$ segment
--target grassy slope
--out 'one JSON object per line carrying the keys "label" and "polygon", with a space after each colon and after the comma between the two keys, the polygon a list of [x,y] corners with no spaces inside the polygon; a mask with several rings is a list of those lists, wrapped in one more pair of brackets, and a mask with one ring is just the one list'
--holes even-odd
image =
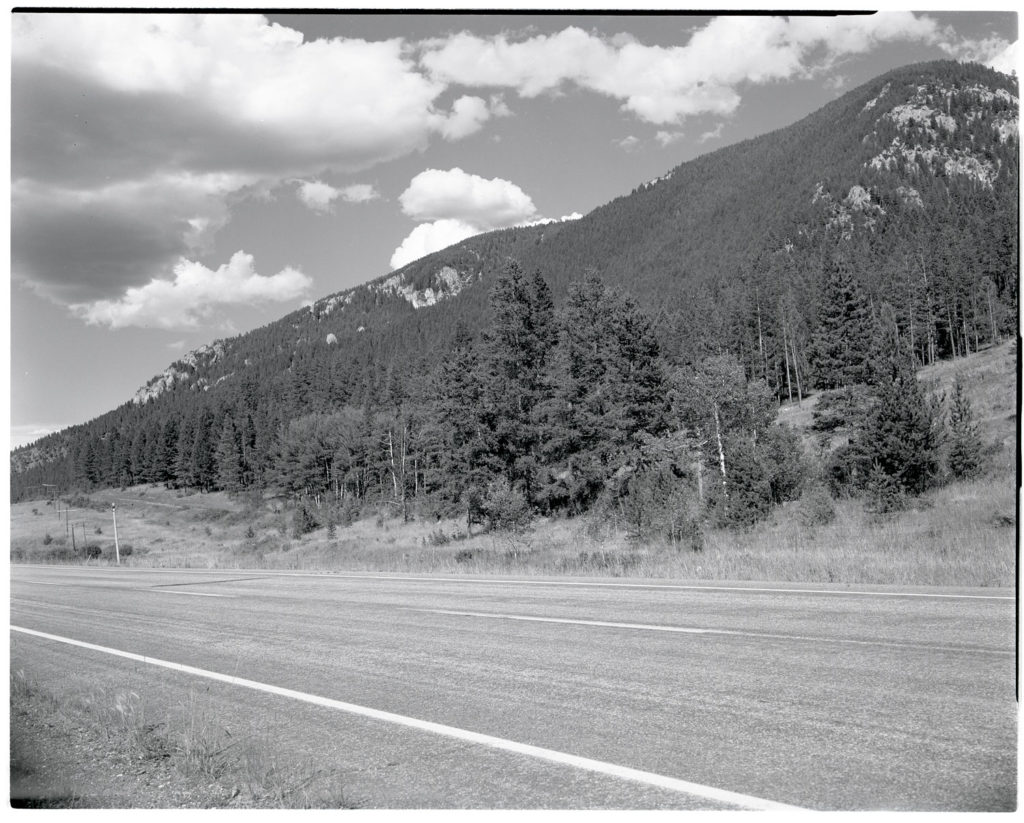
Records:
{"label": "grassy slope", "polygon": [[[815,528],[799,525],[798,503],[788,504],[750,532],[709,531],[702,553],[655,545],[636,545],[592,518],[540,521],[527,535],[464,535],[464,524],[456,521],[403,523],[399,520],[364,519],[339,530],[332,541],[323,528],[298,540],[291,536],[291,517],[272,502],[256,515],[222,494],[186,494],[153,486],[96,493],[89,498],[97,507],[73,509],[69,520],[104,550],[103,564],[114,550],[110,503],[116,500],[120,543],[134,550],[124,561],[133,565],[556,574],[634,575],[696,579],[801,581],[983,586],[1013,586],[1015,579],[1016,457],[1016,345],[1009,343],[954,362],[944,362],[922,371],[921,379],[936,382],[938,391],[947,391],[959,371],[965,379],[988,454],[985,474],[975,481],[951,483],[926,495],[914,509],[881,521],[865,513],[859,501],[837,501],[835,522]],[[11,529],[12,560],[43,561],[62,541],[71,546],[67,526],[51,506],[38,502],[13,505]],[[779,420],[803,432],[808,451],[817,448],[809,428],[815,397],[801,404],[782,407]],[[54,540],[43,546],[47,532]]]}

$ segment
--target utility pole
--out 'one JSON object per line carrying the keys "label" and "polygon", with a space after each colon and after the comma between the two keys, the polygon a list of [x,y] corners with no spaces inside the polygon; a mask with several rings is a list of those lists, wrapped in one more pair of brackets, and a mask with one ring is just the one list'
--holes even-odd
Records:
{"label": "utility pole", "polygon": [[116,519],[116,503],[112,503],[111,505],[112,509],[113,525],[115,545],[116,561],[117,565],[120,565],[120,559]]}

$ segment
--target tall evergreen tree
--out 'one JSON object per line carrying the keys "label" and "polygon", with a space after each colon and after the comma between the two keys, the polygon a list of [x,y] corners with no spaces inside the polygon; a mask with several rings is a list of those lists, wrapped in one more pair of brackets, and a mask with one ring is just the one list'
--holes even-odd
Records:
{"label": "tall evergreen tree", "polygon": [[825,287],[816,330],[812,338],[808,353],[808,359],[813,370],[816,384],[820,389],[832,389],[867,381],[866,366],[870,360],[873,336],[873,326],[869,305],[852,272],[848,262],[841,260],[832,265]]}
{"label": "tall evergreen tree", "polygon": [[211,491],[215,485],[217,477],[216,446],[214,430],[215,420],[213,412],[209,409],[204,409],[197,418],[189,464],[190,484],[204,491]]}
{"label": "tall evergreen tree", "polygon": [[474,488],[479,496],[493,475],[494,464],[489,463],[486,436],[481,416],[483,391],[477,348],[464,325],[457,328],[451,348],[436,369],[431,389],[429,423],[426,434],[430,442],[432,469],[430,477],[443,499],[451,503],[468,503],[467,493]]}
{"label": "tall evergreen tree", "polygon": [[570,287],[567,303],[561,314],[559,344],[551,361],[548,396],[539,409],[543,430],[543,457],[552,467],[545,493],[547,505],[568,505],[576,511],[587,507],[596,497],[608,479],[625,467],[635,468],[639,452],[641,432],[656,438],[667,429],[668,393],[658,345],[649,320],[630,299],[607,289],[595,275],[588,275]]}
{"label": "tall evergreen tree", "polygon": [[224,422],[216,447],[217,483],[221,489],[230,492],[238,492],[243,486],[243,476],[241,439],[230,415],[225,415]]}
{"label": "tall evergreen tree", "polygon": [[955,381],[949,409],[949,445],[948,468],[954,478],[968,478],[976,475],[981,465],[981,456],[982,444],[974,418],[970,401],[961,376],[958,374]]}
{"label": "tall evergreen tree", "polygon": [[889,344],[888,356],[874,362],[876,403],[857,445],[870,471],[881,472],[890,481],[909,494],[919,494],[931,486],[938,474],[938,449],[941,437],[941,422],[936,405],[918,380],[913,355],[892,331],[888,336]]}
{"label": "tall evergreen tree", "polygon": [[530,277],[525,276],[517,262],[511,259],[491,291],[490,304],[493,321],[484,338],[482,362],[484,381],[483,401],[484,421],[489,430],[488,446],[492,457],[502,468],[502,473],[510,486],[522,492],[531,500],[536,483],[539,438],[533,412],[543,395],[545,368],[555,340],[554,310],[550,290],[539,272]]}

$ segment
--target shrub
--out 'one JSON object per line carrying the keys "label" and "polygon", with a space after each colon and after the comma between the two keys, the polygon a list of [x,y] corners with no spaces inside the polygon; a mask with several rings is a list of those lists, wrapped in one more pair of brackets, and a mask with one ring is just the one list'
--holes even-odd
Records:
{"label": "shrub", "polygon": [[451,542],[451,539],[447,533],[442,529],[438,528],[433,531],[429,536],[428,540],[430,545],[435,546],[441,546],[446,545]]}
{"label": "shrub", "polygon": [[898,478],[884,471],[879,463],[875,463],[869,475],[867,485],[867,498],[866,507],[869,512],[878,515],[883,515],[903,510],[907,506],[906,492]]}
{"label": "shrub", "polygon": [[490,484],[484,497],[480,504],[480,512],[489,530],[508,531],[518,532],[527,528],[532,520],[533,514],[522,492],[510,486],[506,480],[502,479]]}
{"label": "shrub", "polygon": [[772,503],[777,504],[798,499],[805,479],[809,473],[799,436],[788,427],[780,425],[770,427],[762,434],[757,447],[759,461],[766,469]]}
{"label": "shrub", "polygon": [[53,541],[53,537],[48,533],[46,533],[43,539],[43,545],[50,545]]}
{"label": "shrub", "polygon": [[687,478],[679,476],[665,464],[632,473],[620,488],[620,494],[616,502],[618,514],[622,517],[629,537],[633,540],[640,542],[652,539],[659,539],[699,551],[703,548],[703,537],[694,499]]}
{"label": "shrub", "polygon": [[473,550],[467,549],[461,549],[456,553],[454,558],[457,563],[466,563],[472,561],[474,556]]}
{"label": "shrub", "polygon": [[835,519],[836,513],[832,498],[826,486],[819,482],[809,484],[805,487],[797,505],[797,518],[804,527],[812,529],[816,527],[831,524]]}
{"label": "shrub", "polygon": [[83,546],[81,551],[83,556],[87,559],[97,559],[101,557],[103,553],[102,548],[97,544],[88,544]]}
{"label": "shrub", "polygon": [[768,474],[751,444],[745,438],[730,438],[727,451],[728,456],[727,485],[724,491],[719,483],[712,484],[715,522],[719,525],[728,528],[748,528],[769,514],[772,500],[771,486]]}
{"label": "shrub", "polygon": [[860,428],[866,420],[872,406],[872,399],[866,386],[854,385],[821,393],[812,414],[812,430],[823,433],[831,433],[843,428]]}
{"label": "shrub", "polygon": [[293,514],[293,532],[295,537],[298,538],[316,529],[319,525],[314,514],[305,502],[300,502],[296,507]]}

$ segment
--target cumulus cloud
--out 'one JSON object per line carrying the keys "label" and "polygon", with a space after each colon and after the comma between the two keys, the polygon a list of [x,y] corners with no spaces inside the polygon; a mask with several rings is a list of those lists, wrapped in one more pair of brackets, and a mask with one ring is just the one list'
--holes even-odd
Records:
{"label": "cumulus cloud", "polygon": [[740,103],[739,87],[745,83],[763,83],[811,75],[830,67],[839,57],[864,53],[887,41],[939,42],[945,34],[931,17],[906,12],[845,17],[717,17],[693,33],[687,45],[676,47],[647,46],[629,37],[604,38],[572,26],[552,35],[538,35],[514,41],[506,33],[484,38],[467,32],[426,43],[421,61],[433,79],[444,83],[511,88],[525,98],[558,91],[567,83],[620,100],[623,108],[642,120],[666,125],[700,113],[723,115],[733,112]]}
{"label": "cumulus cloud", "polygon": [[[539,216],[532,200],[517,184],[500,178],[488,179],[455,168],[448,170],[429,169],[415,176],[399,198],[404,214],[422,222],[404,239],[391,258],[391,268],[399,268],[412,261],[486,231],[514,226],[527,226],[557,221]],[[580,219],[581,215],[575,212],[560,220]]]}
{"label": "cumulus cloud", "polygon": [[390,264],[393,269],[401,267],[419,258],[452,245],[484,231],[476,226],[458,219],[443,219],[416,226],[391,256]]}
{"label": "cumulus cloud", "polygon": [[371,184],[355,184],[342,188],[336,188],[320,180],[300,181],[296,193],[300,201],[309,208],[318,213],[329,213],[332,209],[333,201],[340,198],[346,202],[355,203],[365,202],[378,198],[379,194]]}
{"label": "cumulus cloud", "polygon": [[255,271],[253,257],[242,250],[234,254],[228,263],[212,270],[198,263],[183,258],[174,266],[174,280],[154,279],[144,286],[129,288],[120,299],[95,301],[70,305],[71,311],[90,325],[104,326],[113,329],[131,326],[167,329],[194,328],[218,307],[237,303],[252,304],[293,300],[304,294],[312,285],[311,279],[295,268],[287,267],[273,276],[262,276]]}
{"label": "cumulus cloud", "polygon": [[[374,42],[348,38],[305,40],[301,33],[256,15],[142,14],[75,14],[14,14],[12,24],[12,276],[65,306],[128,300],[127,290],[172,277],[179,258],[195,259],[241,199],[263,193],[288,180],[309,180],[325,171],[349,173],[426,148],[432,138],[459,139],[481,128],[493,111],[480,97],[463,96],[450,106],[438,103],[447,85],[424,74],[407,42],[397,38]],[[338,198],[355,202],[372,196],[367,188],[329,189],[316,187],[303,189],[310,208],[325,209]]]}
{"label": "cumulus cloud", "polygon": [[624,138],[613,141],[616,145],[625,151],[629,152],[635,150],[638,146],[640,142],[639,138],[633,135],[629,135]]}
{"label": "cumulus cloud", "polygon": [[426,221],[453,219],[487,230],[514,225],[533,218],[537,212],[531,198],[512,182],[499,178],[488,179],[468,173],[457,167],[449,170],[428,169],[415,176],[399,198],[404,213],[417,220]]}
{"label": "cumulus cloud", "polygon": [[957,60],[982,63],[1001,72],[1008,74],[1016,74],[1018,65],[1018,41],[1010,42],[1000,37],[995,36],[978,40],[968,39],[948,43],[943,45],[944,50]]}

